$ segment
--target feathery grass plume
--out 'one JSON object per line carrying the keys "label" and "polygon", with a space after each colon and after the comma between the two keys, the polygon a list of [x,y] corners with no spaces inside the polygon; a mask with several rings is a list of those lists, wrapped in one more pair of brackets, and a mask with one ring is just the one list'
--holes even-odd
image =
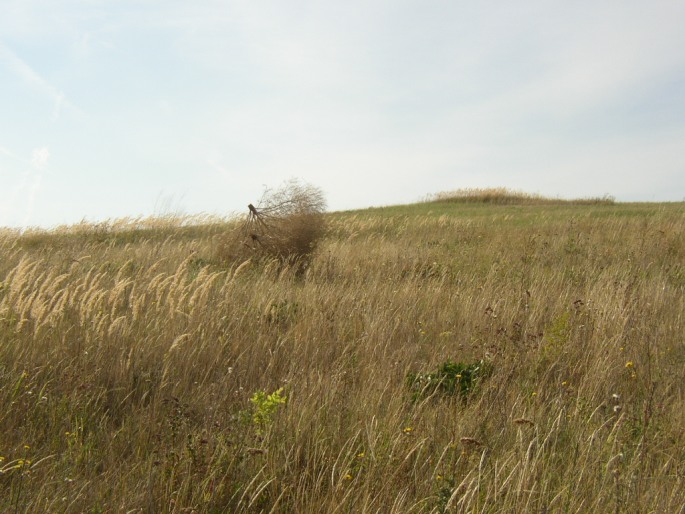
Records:
{"label": "feathery grass plume", "polygon": [[220,260],[231,262],[244,261],[253,256],[260,258],[275,258],[282,262],[303,262],[309,260],[325,230],[324,214],[326,207],[326,201],[322,190],[310,184],[303,184],[296,180],[290,180],[276,190],[267,189],[257,205],[249,204],[247,214],[240,225],[220,244],[219,255]]}
{"label": "feathery grass plume", "polygon": [[236,267],[235,271],[233,271],[232,278],[233,279],[237,278],[240,274],[247,270],[251,265],[252,263],[251,259],[246,259],[246,260]]}

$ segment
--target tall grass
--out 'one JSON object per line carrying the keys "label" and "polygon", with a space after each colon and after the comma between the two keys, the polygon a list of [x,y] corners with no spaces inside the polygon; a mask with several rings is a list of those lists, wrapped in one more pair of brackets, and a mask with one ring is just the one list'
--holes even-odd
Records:
{"label": "tall grass", "polygon": [[428,201],[460,203],[481,203],[503,205],[538,205],[561,204],[586,205],[613,205],[615,201],[614,197],[609,196],[573,199],[550,198],[537,194],[503,188],[468,188],[451,191],[441,192],[428,197]]}
{"label": "tall grass", "polygon": [[[483,206],[479,217],[437,216],[409,208],[393,217],[364,212],[328,215],[329,230],[304,274],[274,261],[239,267],[214,258],[223,232],[219,225],[166,229],[51,232],[37,235],[0,234],[0,512],[678,512],[685,508],[685,386],[683,382],[685,313],[685,212],[682,205],[644,207],[638,214],[618,204],[608,214],[599,207],[575,206],[572,216],[560,216],[552,205],[536,211],[533,223],[517,208]],[[428,394],[417,399],[407,385],[407,376],[432,372],[447,362],[487,362],[489,371],[467,395]]]}

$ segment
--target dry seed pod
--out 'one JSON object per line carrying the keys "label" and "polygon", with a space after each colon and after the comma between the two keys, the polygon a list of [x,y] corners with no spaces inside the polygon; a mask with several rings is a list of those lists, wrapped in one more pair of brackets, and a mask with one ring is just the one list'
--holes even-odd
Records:
{"label": "dry seed pod", "polygon": [[513,422],[518,425],[525,425],[534,426],[535,424],[533,421],[522,417],[520,418],[514,419]]}
{"label": "dry seed pod", "polygon": [[483,444],[478,440],[474,438],[470,437],[461,437],[460,440],[463,444],[469,446],[469,445],[476,446],[483,446]]}

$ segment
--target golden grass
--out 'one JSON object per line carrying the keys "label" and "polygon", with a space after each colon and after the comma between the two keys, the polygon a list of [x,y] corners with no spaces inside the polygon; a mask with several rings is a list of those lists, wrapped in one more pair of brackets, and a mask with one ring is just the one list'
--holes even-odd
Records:
{"label": "golden grass", "polygon": [[[0,512],[680,512],[685,506],[685,386],[683,381],[685,317],[685,211],[682,206],[616,206],[531,206],[529,211],[503,206],[467,218],[408,209],[393,216],[360,213],[328,215],[329,231],[303,275],[276,262],[223,265],[212,261],[226,222],[198,226],[61,230],[38,234],[0,233]],[[467,399],[437,395],[413,402],[405,380],[409,373],[431,371],[447,360],[471,362],[484,359],[493,371]],[[255,417],[254,393],[272,393],[282,387],[287,400],[267,416]]]}
{"label": "golden grass", "polygon": [[468,188],[451,191],[441,192],[429,197],[428,201],[462,203],[480,203],[504,205],[529,205],[562,204],[585,205],[611,205],[615,203],[615,199],[608,195],[593,198],[567,199],[545,197],[539,194],[524,192],[501,187],[499,188]]}

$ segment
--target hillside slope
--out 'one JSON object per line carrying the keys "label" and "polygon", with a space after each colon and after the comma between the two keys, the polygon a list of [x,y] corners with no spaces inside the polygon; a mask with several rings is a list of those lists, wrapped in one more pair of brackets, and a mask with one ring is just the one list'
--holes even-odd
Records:
{"label": "hillside slope", "polygon": [[682,372],[685,361],[685,209],[683,204],[513,205],[427,201],[421,204],[328,214],[328,232],[305,272],[273,262],[224,262],[216,251],[231,223],[222,221],[180,227],[173,221],[70,227],[52,233],[0,234],[0,504],[2,512],[336,512],[526,512],[553,511],[678,512],[685,508],[685,387]]}

